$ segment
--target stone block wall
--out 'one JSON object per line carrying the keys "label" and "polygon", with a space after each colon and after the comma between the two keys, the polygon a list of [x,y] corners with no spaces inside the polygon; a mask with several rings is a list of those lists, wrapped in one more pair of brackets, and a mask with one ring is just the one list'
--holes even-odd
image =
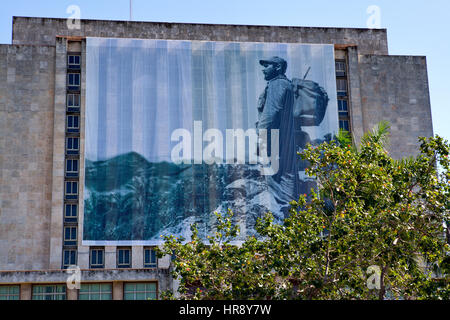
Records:
{"label": "stone block wall", "polygon": [[358,55],[358,64],[360,84],[359,88],[362,113],[362,120],[364,132],[370,130],[381,120],[386,120],[390,122],[391,132],[389,152],[391,156],[397,159],[417,154],[418,150],[418,136],[429,137],[433,135],[426,58],[419,56],[394,56]]}
{"label": "stone block wall", "polygon": [[55,50],[54,46],[20,45],[0,45],[0,222],[0,270],[27,270],[48,268],[49,244],[49,232],[51,213],[52,189],[53,121]]}
{"label": "stone block wall", "polygon": [[56,52],[55,60],[54,79],[54,120],[52,124],[54,140],[52,154],[53,167],[52,174],[52,199],[50,232],[50,242],[49,269],[60,269],[62,262],[62,248],[63,226],[64,203],[63,199],[64,195],[65,153],[65,145],[66,141],[65,137],[66,123],[66,97],[67,43],[66,39],[58,38],[56,42],[55,52]]}

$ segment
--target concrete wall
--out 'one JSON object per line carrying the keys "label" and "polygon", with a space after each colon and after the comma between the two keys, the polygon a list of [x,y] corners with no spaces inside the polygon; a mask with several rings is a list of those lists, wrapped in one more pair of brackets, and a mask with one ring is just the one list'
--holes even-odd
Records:
{"label": "concrete wall", "polygon": [[0,270],[11,270],[44,269],[48,268],[49,246],[49,233],[52,193],[53,127],[55,48],[47,46],[13,45],[0,45]]}
{"label": "concrete wall", "polygon": [[176,23],[120,21],[92,20],[81,20],[80,30],[70,30],[67,25],[67,19],[13,17],[13,44],[40,44],[55,45],[55,36],[106,37],[160,39],[232,41],[268,42],[307,43],[332,43],[344,45],[357,45],[361,54],[388,54],[387,33],[385,29],[330,28],[266,26],[198,24]]}
{"label": "concrete wall", "polygon": [[52,179],[52,199],[50,233],[50,244],[49,269],[57,269],[61,268],[62,262],[62,247],[64,204],[63,198],[64,196],[64,177],[65,155],[65,136],[66,114],[66,80],[67,60],[66,56],[67,52],[67,40],[59,38],[57,41],[55,51],[56,51],[54,77],[54,120],[52,125],[54,138],[53,145],[53,167],[51,179]]}
{"label": "concrete wall", "polygon": [[390,146],[389,150],[391,157],[399,158],[418,154],[418,136],[424,136],[429,137],[433,135],[426,58],[418,56],[390,56],[358,55],[358,62],[360,95],[363,127],[364,131],[371,130],[380,120],[386,120],[390,122],[391,128]]}

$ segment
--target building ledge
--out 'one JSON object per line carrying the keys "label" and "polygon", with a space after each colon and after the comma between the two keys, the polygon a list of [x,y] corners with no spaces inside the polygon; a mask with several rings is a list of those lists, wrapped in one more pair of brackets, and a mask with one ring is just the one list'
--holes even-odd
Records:
{"label": "building ledge", "polygon": [[[169,269],[154,268],[152,269],[89,269],[81,270],[81,282],[122,281],[158,281],[166,278],[169,274]],[[35,283],[65,283],[70,275],[73,275],[67,270],[39,270],[25,271],[0,271],[0,284]]]}

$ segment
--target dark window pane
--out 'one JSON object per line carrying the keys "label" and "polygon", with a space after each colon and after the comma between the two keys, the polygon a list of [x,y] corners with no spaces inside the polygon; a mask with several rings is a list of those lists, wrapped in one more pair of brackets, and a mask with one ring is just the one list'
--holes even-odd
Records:
{"label": "dark window pane", "polygon": [[347,111],[348,109],[348,104],[346,100],[338,100],[338,110],[341,111]]}
{"label": "dark window pane", "polygon": [[66,250],[65,252],[64,250],[64,265],[69,265],[70,263],[70,252]]}
{"label": "dark window pane", "polygon": [[349,121],[347,120],[340,120],[339,123],[340,130],[341,129],[348,131],[349,131]]}
{"label": "dark window pane", "polygon": [[67,241],[70,237],[70,232],[69,228],[65,228],[65,233],[64,237]]}

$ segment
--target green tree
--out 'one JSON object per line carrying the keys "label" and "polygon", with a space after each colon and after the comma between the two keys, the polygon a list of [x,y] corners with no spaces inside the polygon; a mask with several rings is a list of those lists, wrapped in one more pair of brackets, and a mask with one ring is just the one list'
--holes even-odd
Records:
{"label": "green tree", "polygon": [[158,255],[174,254],[172,275],[180,280],[179,295],[184,299],[450,299],[450,289],[448,261],[449,246],[445,234],[445,221],[449,221],[450,199],[449,144],[441,138],[420,138],[420,155],[406,159],[393,160],[385,149],[389,127],[387,123],[380,123],[373,131],[364,135],[358,148],[352,146],[348,134],[341,132],[335,140],[316,146],[308,145],[300,156],[310,163],[306,173],[317,180],[317,187],[307,199],[305,194],[291,202],[290,216],[281,224],[275,224],[270,213],[257,222],[258,238],[250,237],[240,245],[230,244],[240,230],[232,224],[232,212],[217,214],[218,224],[217,231],[205,242],[198,237],[196,226],[192,226],[193,235],[190,242],[167,236]]}

